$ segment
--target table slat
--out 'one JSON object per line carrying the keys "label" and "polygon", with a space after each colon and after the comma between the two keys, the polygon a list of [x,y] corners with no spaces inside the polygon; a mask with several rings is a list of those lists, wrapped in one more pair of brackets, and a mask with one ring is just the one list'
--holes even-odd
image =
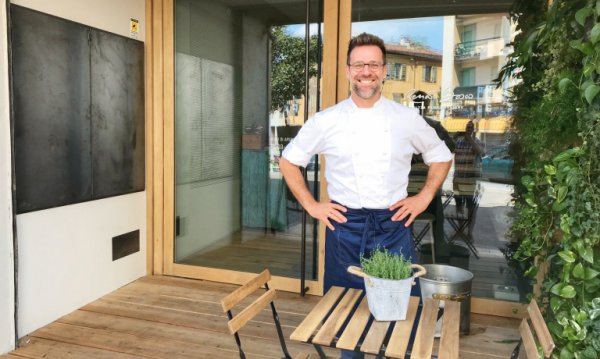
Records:
{"label": "table slat", "polygon": [[332,287],[327,293],[311,311],[307,316],[294,331],[291,335],[290,339],[303,342],[307,342],[313,333],[322,322],[325,317],[343,292],[345,288],[337,287]]}
{"label": "table slat", "polygon": [[421,359],[430,359],[432,354],[432,350],[434,339],[435,328],[439,306],[439,300],[430,298],[426,298],[424,304],[419,324],[410,358]]}
{"label": "table slat", "polygon": [[390,323],[389,321],[373,321],[369,330],[361,347],[361,351],[367,353],[374,354],[378,354],[382,344],[384,340],[389,327]]}
{"label": "table slat", "polygon": [[439,353],[438,357],[441,359],[457,359],[459,351],[459,337],[460,315],[460,302],[452,301],[445,301],[443,318],[442,323],[442,329]]}
{"label": "table slat", "polygon": [[419,297],[412,297],[411,295],[406,320],[402,321],[397,321],[396,323],[385,352],[385,357],[400,358],[404,358],[409,341],[412,329],[418,308],[419,302]]}
{"label": "table slat", "polygon": [[342,299],[340,301],[327,320],[319,330],[311,342],[322,345],[330,346],[335,336],[346,320],[360,296],[363,290],[355,289],[349,289]]}
{"label": "table slat", "polygon": [[368,323],[371,314],[368,307],[367,298],[364,297],[348,325],[341,336],[336,345],[337,348],[349,350],[354,350],[358,342]]}

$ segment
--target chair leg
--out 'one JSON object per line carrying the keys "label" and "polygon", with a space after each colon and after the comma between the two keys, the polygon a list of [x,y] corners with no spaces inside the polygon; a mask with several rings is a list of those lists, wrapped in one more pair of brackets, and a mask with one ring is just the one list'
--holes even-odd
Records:
{"label": "chair leg", "polygon": [[[285,338],[283,333],[278,315],[273,302],[270,303],[271,306],[273,318],[275,322],[278,336],[282,350],[284,354],[284,358],[287,359],[292,359],[291,355],[289,353],[285,342]],[[269,288],[269,287],[267,283],[265,283],[265,288],[268,292]]]}

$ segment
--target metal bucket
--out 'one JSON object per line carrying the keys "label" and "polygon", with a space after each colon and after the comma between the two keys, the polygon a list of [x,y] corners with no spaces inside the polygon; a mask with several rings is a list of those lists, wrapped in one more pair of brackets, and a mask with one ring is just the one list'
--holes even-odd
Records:
{"label": "metal bucket", "polygon": [[[429,298],[458,301],[461,302],[460,317],[460,334],[468,334],[470,329],[470,317],[471,289],[473,274],[466,270],[448,265],[430,264],[422,266],[426,268],[427,273],[420,278],[421,293],[422,299]],[[443,308],[443,301],[439,306]]]}
{"label": "metal bucket", "polygon": [[414,264],[410,267],[420,269],[413,276],[406,279],[395,280],[378,278],[370,276],[363,272],[360,267],[350,266],[347,270],[351,273],[360,276],[364,278],[368,306],[371,313],[377,321],[390,321],[405,320],[408,307],[411,289],[415,278],[425,274],[424,267]]}

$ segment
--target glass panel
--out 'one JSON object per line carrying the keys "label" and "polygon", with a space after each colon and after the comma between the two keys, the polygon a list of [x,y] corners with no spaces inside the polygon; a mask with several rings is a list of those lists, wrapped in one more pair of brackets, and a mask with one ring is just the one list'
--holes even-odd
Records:
{"label": "glass panel", "polygon": [[[301,237],[305,228],[307,243],[307,279],[316,278],[315,254],[316,236],[312,221],[303,224],[301,207],[292,198],[282,179],[277,162],[280,151],[303,123],[307,116],[319,109],[320,54],[322,30],[320,1],[310,1],[310,49],[308,101],[305,101],[305,45],[306,1],[289,1],[279,4],[245,1],[176,0],[175,5],[175,163],[176,191],[175,208],[176,224],[174,262],[179,263],[257,273],[268,267],[273,275],[300,277]],[[316,159],[307,170],[311,189],[317,184],[318,168]]]}
{"label": "glass panel", "polygon": [[[421,18],[405,18],[411,10],[391,6],[380,9],[368,1],[353,0],[352,35],[368,32],[382,37],[386,43],[388,64],[406,63],[406,81],[396,78],[392,69],[383,89],[383,96],[405,105],[419,108],[441,137],[445,138],[450,147],[455,147],[455,162],[438,195],[426,211],[434,220],[431,226],[423,214],[413,227],[420,263],[431,263],[435,254],[435,263],[445,263],[470,270],[474,275],[472,292],[474,296],[516,301],[524,300],[528,289],[519,264],[507,261],[508,255],[514,248],[507,235],[511,220],[513,183],[512,170],[513,161],[506,150],[510,136],[511,109],[507,99],[508,92],[513,83],[505,80],[498,89],[494,78],[505,63],[515,31],[507,13],[471,15],[458,15],[448,8],[445,16]],[[426,179],[427,167],[415,156],[410,176],[409,195],[417,193]],[[478,154],[474,142],[482,149]]]}

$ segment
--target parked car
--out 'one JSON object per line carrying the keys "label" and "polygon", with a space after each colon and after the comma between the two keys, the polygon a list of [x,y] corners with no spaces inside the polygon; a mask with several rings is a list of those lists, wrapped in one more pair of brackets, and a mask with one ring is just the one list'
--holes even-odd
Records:
{"label": "parked car", "polygon": [[483,178],[492,182],[509,183],[509,184],[513,182],[512,170],[514,162],[508,153],[508,144],[503,144],[487,150],[486,154],[482,159],[482,178]]}

